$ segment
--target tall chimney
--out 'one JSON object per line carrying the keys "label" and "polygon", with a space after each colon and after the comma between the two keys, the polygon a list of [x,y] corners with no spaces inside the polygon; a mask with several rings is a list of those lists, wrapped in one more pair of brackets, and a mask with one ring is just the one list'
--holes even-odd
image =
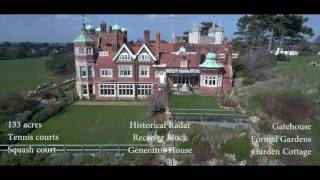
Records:
{"label": "tall chimney", "polygon": [[106,27],[107,25],[103,20],[100,24],[100,32],[106,32]]}
{"label": "tall chimney", "polygon": [[144,43],[147,44],[150,42],[150,30],[144,30]]}
{"label": "tall chimney", "polygon": [[158,30],[156,33],[156,53],[155,51],[156,55],[157,60],[160,60],[160,33]]}

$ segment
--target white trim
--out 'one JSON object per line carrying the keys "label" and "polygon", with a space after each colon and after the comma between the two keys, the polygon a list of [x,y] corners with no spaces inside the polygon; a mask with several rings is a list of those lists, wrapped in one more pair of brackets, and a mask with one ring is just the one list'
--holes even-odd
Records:
{"label": "white trim", "polygon": [[[133,84],[117,84],[117,92],[116,92],[118,97],[130,97],[134,98],[135,94],[135,85]],[[132,93],[133,91],[132,95],[120,95],[119,91],[120,93],[120,87],[118,86],[132,86],[132,88],[131,88],[127,88],[131,90],[132,89]],[[126,92],[126,88],[121,88],[121,90],[125,89]]]}
{"label": "white trim", "polygon": [[225,58],[225,54],[224,53],[220,53],[219,56],[219,58]]}
{"label": "white trim", "polygon": [[[99,96],[102,97],[115,97],[117,95],[116,88],[116,84],[98,84]],[[101,85],[109,86],[113,86],[113,87],[114,94],[112,95],[105,95],[101,94]],[[105,89],[109,89],[108,88],[105,88]],[[110,89],[111,89],[113,88],[109,88]]]}
{"label": "white trim", "polygon": [[113,58],[112,61],[115,61],[125,47],[126,50],[132,58],[134,60],[135,59],[135,55],[133,55],[129,48],[128,48],[126,44],[123,44],[123,45],[117,53]]}
{"label": "white trim", "polygon": [[[139,77],[143,77],[146,78],[150,77],[150,66],[139,66]],[[141,75],[141,69],[143,68],[147,68],[147,75]]]}
{"label": "white trim", "polygon": [[[113,69],[111,68],[100,68],[100,77],[113,77]],[[110,75],[102,75],[102,71],[104,71],[105,70],[110,71]]]}
{"label": "white trim", "polygon": [[[137,87],[138,85],[137,89],[138,93],[137,91],[137,96],[140,97],[147,97],[153,94],[153,85],[151,84],[138,84]],[[139,90],[143,90],[144,93],[146,90],[150,90],[150,95],[144,95],[146,94],[142,95],[139,95],[139,91],[142,92]],[[146,86],[151,87],[149,88],[145,88]]]}
{"label": "white trim", "polygon": [[[118,68],[118,76],[121,78],[129,78],[133,76],[133,70],[132,65],[119,65]],[[121,75],[121,67],[130,67],[130,75]]]}
{"label": "white trim", "polygon": [[143,44],[139,50],[136,54],[136,57],[138,57],[138,56],[144,48],[147,50],[147,51],[151,56],[154,61],[156,61],[156,58],[155,57],[150,50],[146,45],[147,44]]}
{"label": "white trim", "polygon": [[[201,75],[200,78],[200,86],[205,87],[212,87],[210,88],[221,87],[222,85],[222,75]],[[213,83],[211,84],[211,86],[209,82]],[[207,83],[205,82],[206,80],[207,82]]]}

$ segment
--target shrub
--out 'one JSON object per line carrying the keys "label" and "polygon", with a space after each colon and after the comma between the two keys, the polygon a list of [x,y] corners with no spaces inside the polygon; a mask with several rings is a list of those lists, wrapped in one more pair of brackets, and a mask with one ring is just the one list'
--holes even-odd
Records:
{"label": "shrub", "polygon": [[148,112],[149,116],[153,116],[155,113],[159,112],[163,112],[165,109],[165,96],[161,95],[157,95],[155,96],[150,96],[147,101],[148,105]]}
{"label": "shrub", "polygon": [[55,97],[56,96],[52,93],[50,92],[46,92],[42,94],[41,97],[43,99],[51,99]]}
{"label": "shrub", "polygon": [[26,101],[23,95],[19,93],[15,92],[7,91],[4,91],[0,92],[0,114],[5,115],[12,115],[16,113],[20,112],[24,110],[26,105]]}
{"label": "shrub", "polygon": [[253,52],[249,52],[242,55],[241,55],[237,61],[239,61],[238,63],[242,64],[244,69],[244,76],[248,78],[252,79],[256,81],[263,81],[271,79],[276,77],[276,73],[275,68],[277,64],[277,62],[275,56],[265,49],[261,48],[259,49],[258,49]]}
{"label": "shrub", "polygon": [[313,117],[314,113],[314,102],[310,98],[306,96],[300,91],[292,91],[288,90],[278,93],[274,94],[268,93],[263,93],[259,94],[254,97],[255,101],[260,105],[263,111],[267,113],[271,117],[275,117],[287,123],[289,122],[294,123],[300,123],[304,120],[306,120]]}
{"label": "shrub", "polygon": [[219,101],[222,106],[228,107],[237,108],[239,104],[236,100],[234,100],[226,95],[227,94],[221,94],[219,97]]}
{"label": "shrub", "polygon": [[229,140],[224,144],[222,148],[225,153],[234,154],[237,161],[239,161],[246,160],[250,158],[250,152],[253,147],[250,142],[248,137],[246,136],[242,136],[244,137],[235,137]]}
{"label": "shrub", "polygon": [[193,160],[198,163],[202,163],[207,160],[211,159],[214,155],[213,149],[211,147],[210,143],[206,140],[205,135],[204,133],[194,133],[189,136],[189,140],[178,144],[178,148],[192,148],[193,152],[194,158]]}
{"label": "shrub", "polygon": [[278,54],[280,55],[277,55],[277,61],[286,61],[286,62],[290,61],[290,58],[287,56],[282,54]]}
{"label": "shrub", "polygon": [[244,78],[242,82],[242,85],[247,86],[251,85],[255,83],[255,80],[251,78]]}

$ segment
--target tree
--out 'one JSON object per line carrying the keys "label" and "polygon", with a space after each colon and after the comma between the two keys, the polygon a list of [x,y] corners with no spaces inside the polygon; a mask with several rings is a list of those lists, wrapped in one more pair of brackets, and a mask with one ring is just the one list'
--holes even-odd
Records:
{"label": "tree", "polygon": [[310,19],[301,15],[284,14],[284,15],[271,14],[269,15],[259,14],[261,15],[246,15],[240,18],[237,24],[239,31],[235,32],[237,43],[242,43],[242,46],[247,47],[247,46],[254,47],[258,46],[259,47],[263,46],[268,45],[268,50],[270,51],[274,41],[278,43],[281,48],[284,43],[289,44],[294,44],[310,37],[314,35],[312,28],[303,25]]}
{"label": "tree", "polygon": [[201,22],[201,26],[202,24],[201,28],[200,33],[202,36],[207,36],[208,34],[209,29],[213,26],[213,23],[211,22]]}
{"label": "tree", "polygon": [[[275,77],[276,77],[276,73],[275,69],[276,65],[276,60],[275,56],[269,53],[266,49],[262,48],[260,48],[251,53],[246,53],[240,56],[238,60],[239,62],[237,63],[239,63],[237,67],[241,70],[243,75],[248,79],[256,81],[262,81],[271,79]],[[234,73],[238,74],[238,71]]]}
{"label": "tree", "polygon": [[47,70],[55,75],[59,76],[72,75],[75,73],[75,65],[73,53],[70,53],[66,54],[61,54],[52,56],[52,57],[50,60],[46,61],[46,66]]}
{"label": "tree", "polygon": [[8,91],[0,91],[0,115],[12,115],[19,112],[23,111],[25,107],[26,103],[25,97],[21,94],[16,92]]}
{"label": "tree", "polygon": [[314,40],[313,44],[319,51],[320,48],[320,36],[319,36]]}

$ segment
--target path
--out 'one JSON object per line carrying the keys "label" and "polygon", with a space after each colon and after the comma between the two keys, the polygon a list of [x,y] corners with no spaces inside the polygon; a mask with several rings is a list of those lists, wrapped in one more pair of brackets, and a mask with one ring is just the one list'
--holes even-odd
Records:
{"label": "path", "polygon": [[241,122],[237,123],[219,122],[201,122],[189,121],[190,123],[197,124],[206,125],[210,125],[226,128],[239,129],[237,128],[242,129],[252,129],[251,124],[249,123],[245,123]]}
{"label": "path", "polygon": [[132,106],[130,105],[137,106],[142,106],[146,105],[146,102],[136,101],[78,101],[73,104],[75,105],[106,105],[123,106]]}

